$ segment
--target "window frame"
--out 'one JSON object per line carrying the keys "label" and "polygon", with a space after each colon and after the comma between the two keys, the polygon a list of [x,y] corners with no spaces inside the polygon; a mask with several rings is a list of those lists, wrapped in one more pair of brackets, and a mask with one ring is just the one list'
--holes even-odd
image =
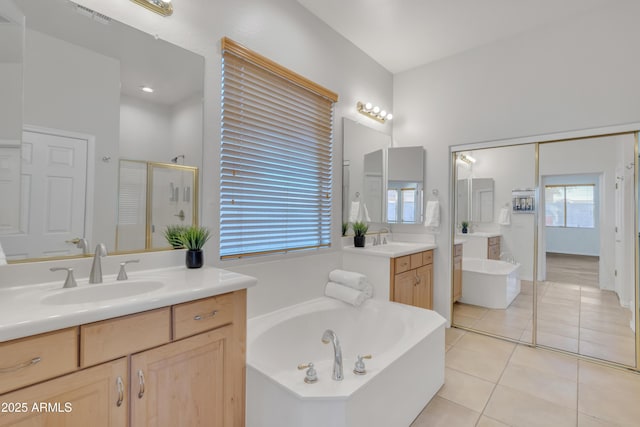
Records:
{"label": "window frame", "polygon": [[[544,189],[546,194],[547,188],[563,188],[563,212],[562,225],[547,225],[545,220],[545,227],[563,229],[596,229],[596,214],[595,210],[596,202],[596,194],[595,192],[596,188],[596,184],[592,183],[588,183],[586,184],[551,184],[545,185]],[[567,226],[567,199],[566,195],[567,187],[592,187],[592,202],[594,207],[593,214],[593,225],[589,227],[585,227]],[[547,201],[545,195],[545,217],[546,215],[546,211]]]}

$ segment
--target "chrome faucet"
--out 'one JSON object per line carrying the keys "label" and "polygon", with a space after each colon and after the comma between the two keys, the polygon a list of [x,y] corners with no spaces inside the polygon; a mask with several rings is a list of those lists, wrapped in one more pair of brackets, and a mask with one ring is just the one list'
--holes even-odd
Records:
{"label": "chrome faucet", "polygon": [[333,380],[340,381],[344,379],[343,372],[343,364],[341,347],[337,336],[333,330],[327,329],[324,333],[322,337],[322,342],[326,344],[332,342],[334,350],[334,363],[332,377]]}
{"label": "chrome faucet", "polygon": [[104,243],[101,243],[96,246],[92,267],[89,278],[89,283],[92,284],[102,283],[103,279],[102,277],[101,262],[100,258],[107,256],[107,251],[106,247]]}

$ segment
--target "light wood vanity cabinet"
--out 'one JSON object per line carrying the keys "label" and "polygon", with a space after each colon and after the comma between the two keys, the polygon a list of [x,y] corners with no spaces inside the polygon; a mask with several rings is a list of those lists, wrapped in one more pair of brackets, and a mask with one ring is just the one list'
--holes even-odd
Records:
{"label": "light wood vanity cabinet", "polygon": [[390,259],[390,267],[391,299],[394,301],[423,308],[432,309],[433,291],[433,251],[430,250],[395,258]]}
{"label": "light wood vanity cabinet", "polygon": [[[104,426],[171,426],[186,425],[235,427],[244,425],[246,315],[246,289],[155,310],[102,321],[0,344],[0,393],[13,390],[0,396],[0,402],[27,402],[28,411],[21,413],[0,413],[0,426],[63,426],[67,427]],[[59,403],[60,412],[33,413],[33,402]],[[67,401],[72,411],[64,412]],[[16,357],[4,357],[15,353]],[[32,363],[38,356],[40,361]]]}
{"label": "light wood vanity cabinet", "polygon": [[462,295],[462,270],[463,248],[463,244],[454,244],[453,265],[453,302],[457,302]]}
{"label": "light wood vanity cabinet", "polygon": [[487,239],[487,259],[500,260],[501,246],[501,240],[500,236],[496,236]]}

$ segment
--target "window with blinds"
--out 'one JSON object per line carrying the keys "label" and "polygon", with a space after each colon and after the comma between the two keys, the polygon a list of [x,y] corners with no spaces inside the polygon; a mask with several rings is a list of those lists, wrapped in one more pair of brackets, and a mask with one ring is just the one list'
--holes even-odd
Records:
{"label": "window with blinds", "polygon": [[223,59],[222,82],[221,202],[220,210],[220,253],[222,259],[324,247],[330,246],[332,188],[333,103],[337,101],[337,95],[226,38],[222,42]]}

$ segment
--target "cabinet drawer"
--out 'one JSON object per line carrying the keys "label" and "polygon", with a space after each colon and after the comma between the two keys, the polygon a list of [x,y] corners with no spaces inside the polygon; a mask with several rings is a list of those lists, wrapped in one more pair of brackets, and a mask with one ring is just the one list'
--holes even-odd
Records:
{"label": "cabinet drawer", "polygon": [[173,307],[173,335],[174,339],[179,339],[228,324],[232,323],[234,315],[234,307],[233,294],[229,293],[177,305]]}
{"label": "cabinet drawer", "polygon": [[463,254],[463,246],[462,244],[458,244],[454,246],[454,257],[462,256]]}
{"label": "cabinet drawer", "polygon": [[11,341],[0,343],[0,394],[15,389],[76,370],[78,366],[77,350],[78,346],[78,332],[76,327]]}
{"label": "cabinet drawer", "polygon": [[488,239],[488,246],[500,245],[500,236],[496,236]]}
{"label": "cabinet drawer", "polygon": [[433,252],[434,251],[430,250],[422,253],[423,259],[423,265],[432,264],[433,262]]}
{"label": "cabinet drawer", "polygon": [[89,366],[169,342],[170,338],[170,307],[155,310],[89,324],[81,326],[80,362],[82,367]]}
{"label": "cabinet drawer", "polygon": [[411,258],[408,254],[407,256],[399,257],[394,259],[395,265],[395,272],[396,274],[407,271],[411,268],[411,263],[410,258]]}
{"label": "cabinet drawer", "polygon": [[421,267],[423,264],[423,253],[418,253],[414,254],[410,254],[410,268],[413,269]]}
{"label": "cabinet drawer", "polygon": [[500,258],[500,246],[495,245],[493,246],[489,246],[488,249],[488,253],[487,258],[490,259],[495,260],[499,260]]}

